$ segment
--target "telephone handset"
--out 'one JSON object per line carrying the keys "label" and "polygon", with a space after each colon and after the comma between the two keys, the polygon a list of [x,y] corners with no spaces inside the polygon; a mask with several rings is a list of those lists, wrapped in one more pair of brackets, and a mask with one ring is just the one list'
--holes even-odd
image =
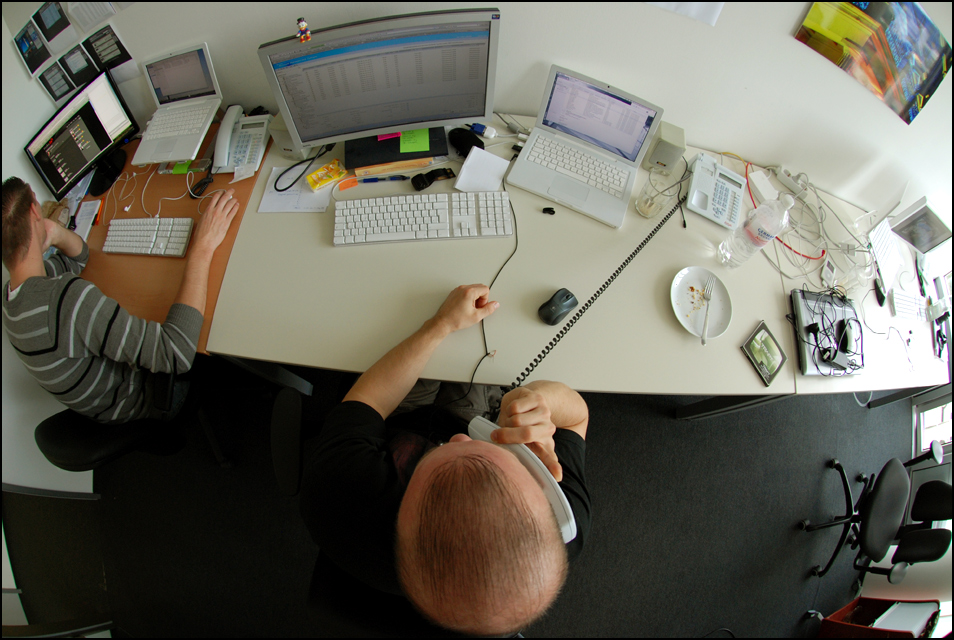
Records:
{"label": "telephone handset", "polygon": [[[571,507],[558,483],[542,461],[525,444],[501,444],[498,445],[511,451],[542,487],[545,495],[553,510],[560,528],[564,543],[568,543],[576,538],[577,532],[576,522]],[[499,427],[492,422],[478,415],[469,423],[468,432],[472,439],[493,443],[490,434]]]}
{"label": "telephone handset", "polygon": [[746,184],[746,178],[733,172],[718,164],[715,159],[704,153],[698,153],[692,164],[692,173],[686,205],[690,210],[712,220],[729,229],[735,230],[741,221],[741,206],[744,199],[744,188]]}
{"label": "telephone handset", "polygon": [[213,173],[234,173],[237,167],[253,164],[256,173],[262,161],[269,134],[269,125],[273,117],[267,114],[258,116],[246,117],[242,116],[242,106],[233,104],[227,110],[220,126],[215,145]]}

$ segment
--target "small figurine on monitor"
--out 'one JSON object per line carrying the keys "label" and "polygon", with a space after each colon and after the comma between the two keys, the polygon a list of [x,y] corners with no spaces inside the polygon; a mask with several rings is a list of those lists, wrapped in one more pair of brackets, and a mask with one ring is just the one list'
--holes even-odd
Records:
{"label": "small figurine on monitor", "polygon": [[311,40],[311,33],[307,23],[303,17],[299,17],[297,21],[298,29],[297,35],[301,43]]}

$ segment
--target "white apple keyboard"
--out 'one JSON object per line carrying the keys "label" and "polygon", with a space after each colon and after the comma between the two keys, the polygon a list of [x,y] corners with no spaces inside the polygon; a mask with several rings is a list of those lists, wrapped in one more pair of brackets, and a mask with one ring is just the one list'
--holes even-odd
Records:
{"label": "white apple keyboard", "polygon": [[498,192],[422,194],[339,201],[335,203],[335,227],[333,241],[334,246],[388,242],[397,242],[444,239],[511,236],[513,232],[513,221],[508,192]]}
{"label": "white apple keyboard", "polygon": [[183,257],[188,246],[193,226],[193,218],[153,218],[116,219],[110,222],[105,243],[103,249],[104,253],[147,255],[170,257]]}

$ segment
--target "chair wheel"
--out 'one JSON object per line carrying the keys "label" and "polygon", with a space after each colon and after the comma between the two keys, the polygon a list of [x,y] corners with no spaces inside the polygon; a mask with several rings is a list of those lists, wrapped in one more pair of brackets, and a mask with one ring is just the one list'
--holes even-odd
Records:
{"label": "chair wheel", "polygon": [[802,520],[797,524],[797,528],[800,530],[805,531],[811,523],[809,520],[805,519],[806,520]]}
{"label": "chair wheel", "polygon": [[831,458],[828,463],[828,467],[833,469],[837,468],[840,463],[836,458]]}
{"label": "chair wheel", "polygon": [[866,474],[860,472],[856,478],[856,481],[860,483],[866,482],[868,478]]}
{"label": "chair wheel", "polygon": [[821,567],[820,565],[816,565],[814,566],[813,566],[810,572],[813,577],[817,577],[820,575],[821,571]]}

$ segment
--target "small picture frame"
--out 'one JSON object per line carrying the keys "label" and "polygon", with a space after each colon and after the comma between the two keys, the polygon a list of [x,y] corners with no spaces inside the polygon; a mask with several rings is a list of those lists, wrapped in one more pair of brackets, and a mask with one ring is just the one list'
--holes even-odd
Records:
{"label": "small picture frame", "polygon": [[762,321],[741,347],[743,351],[749,359],[762,379],[766,387],[770,385],[787,360],[787,356],[774,336],[763,321]]}

